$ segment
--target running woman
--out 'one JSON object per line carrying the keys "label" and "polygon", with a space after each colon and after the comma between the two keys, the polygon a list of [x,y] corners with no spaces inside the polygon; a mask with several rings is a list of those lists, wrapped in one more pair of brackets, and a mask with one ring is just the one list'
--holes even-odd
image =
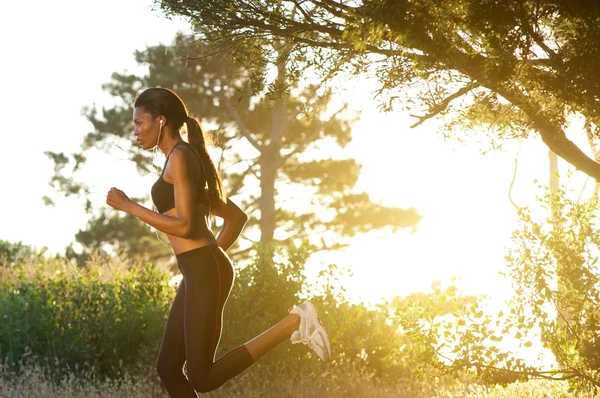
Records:
{"label": "running woman", "polygon": [[[198,121],[189,115],[186,105],[174,91],[163,88],[151,88],[144,91],[135,99],[133,117],[136,141],[145,150],[159,148],[167,157],[160,177],[151,188],[151,196],[157,212],[132,201],[123,191],[113,187],[108,191],[106,203],[116,209],[131,214],[154,228],[167,234],[183,278],[179,285],[169,313],[156,363],[158,375],[171,398],[197,397],[197,393],[212,391],[247,369],[267,352],[288,338],[294,343],[306,343],[324,362],[331,359],[331,349],[327,334],[313,304],[308,300],[299,305],[293,305],[281,321],[258,336],[234,349],[215,360],[215,354],[221,337],[223,311],[235,278],[235,271],[226,252],[238,238],[248,218],[244,211],[224,195],[221,179],[207,151],[204,136]],[[222,218],[223,224],[216,238],[212,233],[209,222],[210,213]],[[188,142],[184,141],[180,132],[186,124]]]}

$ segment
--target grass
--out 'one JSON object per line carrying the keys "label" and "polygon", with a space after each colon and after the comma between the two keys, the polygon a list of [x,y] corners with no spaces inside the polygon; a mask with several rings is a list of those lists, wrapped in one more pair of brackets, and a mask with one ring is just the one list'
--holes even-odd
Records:
{"label": "grass", "polygon": [[[398,388],[384,385],[373,380],[368,376],[355,373],[324,373],[318,376],[301,377],[298,381],[285,380],[284,371],[280,376],[274,371],[255,365],[253,367],[227,383],[217,390],[203,395],[207,397],[220,397],[243,398],[258,397],[356,397],[398,397]],[[100,397],[127,397],[131,398],[144,397],[168,397],[157,375],[140,376],[125,374],[122,379],[99,381],[89,372],[76,377],[73,372],[54,383],[39,364],[30,364],[20,367],[19,372],[9,372],[6,367],[0,370],[0,397],[6,398],[29,397],[93,398]],[[418,396],[411,393],[407,393],[400,396]]]}
{"label": "grass", "polygon": [[[255,365],[217,390],[203,395],[209,397],[251,398],[256,397],[301,397],[305,398],[328,397],[350,398],[357,397],[386,397],[475,398],[485,397],[494,398],[546,398],[553,397],[576,398],[587,398],[600,397],[591,393],[570,393],[566,382],[555,382],[544,380],[535,380],[524,383],[515,383],[505,387],[488,387],[475,384],[460,383],[456,381],[431,383],[411,381],[399,383],[393,386],[382,383],[370,376],[348,369],[344,371],[336,370],[323,372],[319,375],[304,375],[295,380],[285,380],[284,371],[280,375],[275,371]],[[21,363],[17,371],[9,371],[7,366],[0,365],[0,396],[6,398],[35,397],[87,398],[106,397],[153,398],[168,397],[156,374],[136,375],[126,374],[118,380],[97,380],[91,372],[68,373],[57,381],[53,381],[39,364],[31,363],[25,364]]]}

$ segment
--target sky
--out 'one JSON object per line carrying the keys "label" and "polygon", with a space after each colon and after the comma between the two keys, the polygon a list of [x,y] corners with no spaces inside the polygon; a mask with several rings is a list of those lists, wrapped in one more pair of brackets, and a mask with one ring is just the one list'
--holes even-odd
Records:
{"label": "sky", "polygon": [[[482,154],[480,148],[446,141],[436,131],[438,122],[432,120],[415,129],[408,128],[416,120],[400,112],[381,114],[371,92],[373,82],[362,78],[336,93],[363,114],[353,129],[353,140],[346,151],[364,166],[356,189],[368,191],[373,200],[389,206],[416,207],[423,218],[415,233],[403,230],[393,234],[376,231],[356,238],[343,253],[317,254],[306,267],[312,272],[328,262],[350,267],[355,276],[345,281],[346,287],[356,300],[371,301],[428,289],[434,280],[449,281],[451,277],[459,277],[467,294],[487,293],[500,298],[507,293],[506,284],[497,273],[503,269],[511,234],[516,225],[516,211],[508,199],[508,191],[513,175],[518,143],[508,143],[506,151]],[[161,43],[169,43],[177,31],[189,32],[188,25],[181,19],[167,20],[147,0],[90,2],[59,0],[51,2],[12,2],[3,6],[0,15],[0,41],[3,57],[0,67],[4,95],[0,99],[4,115],[0,164],[4,173],[0,205],[3,210],[0,220],[0,239],[48,248],[50,252],[59,253],[72,241],[75,233],[85,226],[86,216],[74,200],[59,200],[56,207],[43,206],[42,196],[51,193],[48,183],[53,165],[43,151],[70,152],[78,149],[84,135],[93,129],[80,112],[84,106],[110,104],[110,99],[100,86],[109,81],[111,72],[136,71],[133,55],[134,50]],[[513,198],[519,205],[533,205],[538,194],[534,181],[548,182],[548,151],[539,138],[523,142],[520,151],[518,172],[514,183]],[[103,159],[88,175],[97,189],[96,199],[100,204],[110,186],[118,186],[130,195],[144,195],[150,188],[149,181],[137,178],[133,167],[117,159]],[[585,176],[575,172],[571,185],[578,191],[584,185]]]}
{"label": "sky", "polygon": [[[178,30],[186,30],[187,26],[182,20],[167,20],[158,12],[152,11],[152,1],[126,1],[85,2],[66,0],[53,1],[13,2],[1,8],[0,17],[0,43],[4,54],[0,69],[4,94],[0,100],[6,116],[4,128],[4,146],[0,162],[5,173],[4,186],[10,194],[3,194],[0,203],[5,211],[0,222],[0,239],[48,247],[52,251],[60,251],[72,240],[75,232],[85,226],[83,213],[75,211],[73,201],[61,201],[55,209],[43,206],[42,196],[51,193],[47,184],[52,174],[52,161],[44,155],[44,151],[72,153],[79,147],[85,134],[92,130],[92,125],[80,114],[84,106],[109,104],[110,97],[102,91],[101,85],[109,81],[111,73],[136,70],[133,51],[161,43],[168,43]],[[115,172],[121,164],[116,159],[109,166],[113,173],[99,173],[99,178],[113,176],[113,183],[124,187],[133,183],[120,180],[121,173]],[[111,187],[107,182],[102,188]]]}

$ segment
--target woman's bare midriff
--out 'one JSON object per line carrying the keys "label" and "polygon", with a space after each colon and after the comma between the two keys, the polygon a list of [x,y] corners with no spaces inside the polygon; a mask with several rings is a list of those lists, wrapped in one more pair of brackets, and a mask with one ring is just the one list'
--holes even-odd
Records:
{"label": "woman's bare midriff", "polygon": [[[206,217],[207,209],[204,204],[197,204],[195,210],[195,224],[193,228],[193,235],[189,238],[183,238],[173,235],[167,234],[173,250],[176,255],[188,251],[201,247],[216,243],[216,240],[211,230],[209,229]],[[163,214],[173,217],[176,217],[176,208],[172,208],[164,213]]]}

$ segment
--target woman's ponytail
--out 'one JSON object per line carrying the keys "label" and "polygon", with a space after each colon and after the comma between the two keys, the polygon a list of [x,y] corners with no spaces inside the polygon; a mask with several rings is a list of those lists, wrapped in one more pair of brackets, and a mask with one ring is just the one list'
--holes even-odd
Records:
{"label": "woman's ponytail", "polygon": [[197,120],[191,116],[187,116],[186,122],[188,134],[188,142],[198,152],[206,177],[208,188],[208,195],[209,205],[215,201],[224,202],[225,198],[221,179],[212,160],[208,154],[203,132]]}

